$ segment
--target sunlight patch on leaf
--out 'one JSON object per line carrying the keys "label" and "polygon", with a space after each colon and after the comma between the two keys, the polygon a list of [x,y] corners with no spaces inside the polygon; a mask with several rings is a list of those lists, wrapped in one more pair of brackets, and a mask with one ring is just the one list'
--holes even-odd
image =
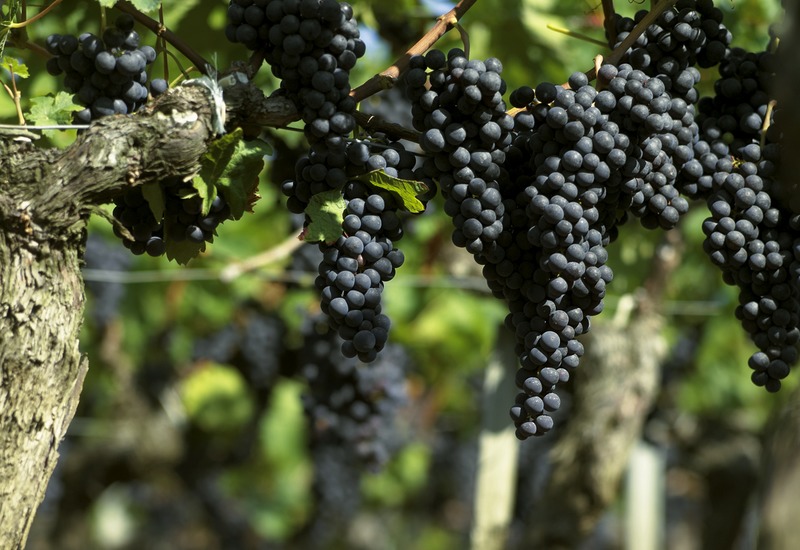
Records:
{"label": "sunlight patch on leaf", "polygon": [[399,179],[391,176],[380,170],[375,170],[363,176],[361,179],[374,187],[386,190],[392,194],[402,208],[412,213],[420,213],[425,210],[425,206],[416,196],[428,191],[428,186],[419,181]]}
{"label": "sunlight patch on leaf", "polygon": [[336,241],[342,234],[342,225],[346,203],[339,189],[329,191],[316,194],[312,197],[305,211],[311,221],[304,234],[304,240],[308,242],[325,242],[330,243]]}
{"label": "sunlight patch on leaf", "polygon": [[17,59],[13,57],[7,56],[2,57],[2,63],[0,63],[0,67],[4,68],[15,75],[21,78],[28,78],[29,74],[28,67]]}

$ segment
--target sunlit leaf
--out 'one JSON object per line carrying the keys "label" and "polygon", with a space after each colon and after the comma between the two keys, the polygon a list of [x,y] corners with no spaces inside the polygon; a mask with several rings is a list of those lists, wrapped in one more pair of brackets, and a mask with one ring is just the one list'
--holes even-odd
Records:
{"label": "sunlit leaf", "polygon": [[335,242],[342,233],[342,225],[346,203],[339,190],[333,190],[313,195],[305,211],[311,221],[304,234],[304,240],[308,242]]}
{"label": "sunlit leaf", "polygon": [[2,57],[2,63],[0,63],[0,66],[11,72],[16,76],[23,78],[28,78],[29,74],[28,67],[17,59],[13,57],[7,56]]}
{"label": "sunlit leaf", "polygon": [[425,211],[425,206],[416,196],[428,190],[428,186],[419,181],[401,179],[391,176],[380,170],[375,170],[365,175],[362,179],[375,187],[389,191],[395,197],[402,208],[412,213],[419,213]]}
{"label": "sunlit leaf", "polygon": [[37,125],[59,125],[72,123],[72,113],[83,109],[83,107],[74,103],[71,94],[64,92],[59,92],[54,96],[35,97],[30,100],[32,105],[26,119],[31,122]]}

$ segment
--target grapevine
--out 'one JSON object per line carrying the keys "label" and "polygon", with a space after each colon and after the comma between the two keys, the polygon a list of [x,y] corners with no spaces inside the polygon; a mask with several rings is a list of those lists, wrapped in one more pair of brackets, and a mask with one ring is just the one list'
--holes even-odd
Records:
{"label": "grapevine", "polygon": [[[596,356],[610,340],[657,335],[649,365],[635,352],[648,396],[633,401],[642,421],[665,350],[661,322],[648,322],[626,336],[621,326],[646,317],[675,285],[666,283],[685,252],[679,233],[697,239],[697,254],[731,287],[732,313],[754,346],[743,351],[752,384],[773,394],[785,386],[800,357],[800,204],[786,154],[795,131],[785,78],[792,32],[777,24],[761,47],[741,48],[738,22],[724,15],[732,7],[712,0],[663,0],[628,8],[630,17],[614,13],[613,0],[602,0],[580,20],[598,36],[560,29],[559,40],[589,38],[595,63],[557,77],[535,73],[554,59],[531,60],[529,68],[503,55],[507,42],[470,34],[469,13],[478,0],[463,0],[428,24],[412,16],[384,22],[381,5],[325,0],[233,0],[200,11],[146,0],[100,0],[76,7],[56,0],[41,6],[14,0],[0,3],[0,73],[20,126],[0,128],[0,285],[4,363],[0,371],[0,431],[23,457],[0,461],[9,507],[0,507],[0,546],[23,547],[57,459],[56,446],[76,413],[87,365],[78,341],[87,290],[92,345],[120,388],[144,389],[147,398],[126,397],[155,428],[186,435],[188,454],[166,458],[186,480],[206,482],[259,446],[268,472],[284,458],[274,441],[301,449],[289,485],[303,486],[317,500],[313,515],[298,509],[282,528],[312,546],[337,545],[350,536],[363,497],[384,499],[368,474],[412,459],[420,488],[430,448],[408,452],[404,422],[424,430],[441,409],[470,408],[468,363],[485,356],[499,327],[494,359],[484,373],[482,408],[492,417],[481,434],[479,470],[476,496],[489,485],[484,444],[494,427],[495,398],[504,400],[502,437],[524,440],[556,431],[563,417],[575,413],[562,435],[577,429],[586,393],[569,391],[582,369],[601,374]],[[201,261],[191,277],[249,292],[238,276],[264,277],[261,294],[232,299],[227,291],[208,293],[207,302],[237,308],[228,318],[194,302],[175,272],[153,278],[171,282],[155,308],[129,284],[149,278],[126,273],[143,255],[186,263],[204,255],[216,240],[230,238],[233,246]],[[443,320],[436,290],[403,290],[441,275],[441,268],[471,275],[495,301],[485,313],[490,335],[451,351],[449,339],[461,338]],[[609,307],[609,289],[633,282],[615,256],[631,256],[628,227],[670,233],[653,258],[669,273],[648,276],[639,310],[625,296],[608,326],[595,324]],[[229,44],[207,60],[169,28],[214,11],[207,25]],[[240,512],[227,510],[219,487],[203,487],[207,508],[235,532]],[[381,53],[372,46],[396,31],[391,45],[410,44],[394,62],[372,65]],[[462,360],[458,392],[430,380]],[[57,87],[45,98],[33,73],[36,56]],[[133,304],[147,321],[131,332],[117,310]],[[137,372],[126,353],[137,343],[155,349]],[[123,247],[108,249],[91,234],[102,221]],[[624,389],[636,386],[621,367],[608,380]],[[469,295],[446,313],[477,312]],[[58,14],[83,18],[77,31],[59,24]],[[240,532],[229,543],[239,547],[264,533]],[[184,328],[165,328],[185,322],[204,336],[190,343]],[[142,338],[153,320],[162,324],[155,338]],[[252,213],[257,232],[234,222]],[[218,431],[219,448],[196,436]],[[608,391],[605,398],[626,409],[622,394]],[[443,446],[469,448],[448,433]],[[273,426],[278,411],[297,423]],[[634,254],[643,254],[651,242],[643,238]],[[377,42],[364,23],[380,27]],[[220,267],[239,253],[250,258]],[[539,444],[559,445],[560,435]]]}
{"label": "grapevine", "polygon": [[[342,355],[372,363],[389,341],[390,320],[383,311],[382,291],[405,261],[398,246],[405,220],[438,194],[453,225],[452,242],[473,254],[494,296],[508,303],[507,327],[515,334],[520,367],[516,377],[519,394],[510,411],[519,439],[548,432],[561,402],[557,389],[569,380],[585,351],[579,337],[590,330],[592,317],[603,312],[607,285],[614,279],[606,248],[618,237],[620,226],[635,218],[648,229],[674,229],[695,200],[707,201],[711,215],[702,225],[707,237],[704,248],[727,282],[740,287],[739,319],[759,349],[750,359],[754,382],[774,392],[797,359],[800,307],[795,265],[797,220],[777,179],[780,157],[780,111],[771,104],[775,49],[753,54],[734,47],[721,11],[709,0],[665,2],[652,13],[642,10],[631,19],[608,13],[605,33],[614,53],[587,73],[575,72],[563,86],[544,81],[508,91],[500,59],[472,60],[462,48],[444,52],[431,47],[455,20],[446,17],[399,61],[379,76],[354,90],[349,73],[366,52],[351,5],[333,0],[233,0],[228,4],[226,38],[253,51],[253,68],[264,62],[281,84],[277,94],[293,104],[310,148],[281,187],[289,211],[306,217],[300,237],[317,245],[321,253],[315,284],[328,325],[339,336]],[[67,71],[67,85],[86,107],[75,118],[88,123],[92,117],[137,111],[147,98],[145,68],[156,52],[139,46],[132,19],[124,15],[102,38],[50,36],[51,72]],[[197,184],[162,182],[156,201],[151,190],[135,188],[116,200],[117,233],[134,253],[163,254],[172,243],[190,242],[194,253],[212,240],[219,223],[235,217],[220,187],[204,193]],[[391,140],[391,126],[366,123],[355,102],[396,82],[411,110],[412,142]],[[712,97],[699,97],[699,68],[718,67],[720,76]],[[461,3],[450,15],[459,18],[472,3]],[[149,84],[152,97],[164,91],[163,83]],[[110,68],[120,74],[107,85],[104,75]],[[76,63],[88,57],[94,66]]]}
{"label": "grapevine", "polygon": [[[551,413],[561,406],[557,389],[569,380],[585,350],[578,337],[590,330],[592,317],[603,312],[607,285],[614,280],[607,250],[624,224],[635,218],[646,228],[672,230],[689,210],[690,200],[706,200],[711,214],[704,223],[704,249],[727,281],[741,290],[737,316],[759,349],[750,360],[753,382],[775,392],[798,359],[800,292],[797,283],[798,218],[777,176],[780,165],[780,109],[772,102],[777,40],[757,54],[731,46],[732,38],[712,0],[667,2],[629,18],[608,14],[605,34],[614,53],[588,73],[574,72],[563,85],[542,81],[508,91],[500,59],[471,60],[463,49],[437,50],[433,44],[472,4],[464,1],[392,67],[360,87],[353,88],[349,74],[366,52],[352,5],[334,0],[231,0],[227,10],[226,39],[253,52],[250,73],[264,62],[281,84],[276,94],[292,103],[309,146],[296,165],[294,176],[281,184],[288,211],[305,216],[301,237],[321,251],[315,284],[329,327],[339,335],[342,355],[372,363],[389,341],[390,320],[383,311],[382,292],[406,259],[398,247],[407,219],[439,194],[452,224],[452,242],[472,254],[494,295],[508,304],[507,328],[515,334],[520,366],[517,376],[518,396],[510,411],[520,439],[545,433],[553,427]],[[215,170],[220,158],[209,156],[199,177],[133,187],[114,198],[115,233],[132,253],[188,260],[212,242],[222,222],[240,217],[257,198],[251,182],[234,194],[239,133],[220,139],[219,151],[230,164],[230,174]],[[147,75],[157,50],[141,43],[132,16],[126,12],[101,34],[51,35],[45,40],[50,74],[64,76],[64,85],[82,108],[74,113],[74,121],[87,124],[104,117],[133,115],[169,91],[166,81]],[[366,124],[356,102],[396,83],[412,112],[403,136],[418,143],[391,138],[391,125]],[[713,96],[699,97],[699,68],[719,67]]]}

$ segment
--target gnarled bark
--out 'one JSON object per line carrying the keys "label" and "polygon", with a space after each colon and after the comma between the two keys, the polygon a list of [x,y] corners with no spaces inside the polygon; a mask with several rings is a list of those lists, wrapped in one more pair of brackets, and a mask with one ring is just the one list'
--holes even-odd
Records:
{"label": "gnarled bark", "polygon": [[0,549],[23,548],[35,513],[57,461],[57,448],[74,414],[88,365],[78,348],[78,338],[83,316],[84,295],[80,269],[87,220],[92,211],[132,186],[163,179],[189,177],[199,169],[199,159],[213,135],[211,123],[212,104],[207,89],[195,86],[174,89],[141,114],[129,117],[111,117],[98,121],[65,151],[37,149],[26,137],[0,138]]}

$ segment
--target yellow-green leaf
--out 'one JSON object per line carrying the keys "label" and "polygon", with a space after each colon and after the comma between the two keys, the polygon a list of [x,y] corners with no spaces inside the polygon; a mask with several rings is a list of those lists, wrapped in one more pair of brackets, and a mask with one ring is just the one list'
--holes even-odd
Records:
{"label": "yellow-green leaf", "polygon": [[397,200],[400,206],[411,213],[420,213],[425,210],[425,206],[416,196],[428,190],[428,186],[422,182],[418,181],[400,179],[389,175],[381,170],[375,170],[363,176],[361,179],[373,186],[390,192]]}
{"label": "yellow-green leaf", "polygon": [[28,67],[17,59],[13,57],[7,56],[3,56],[1,66],[16,76],[23,78],[28,78],[29,74]]}
{"label": "yellow-green leaf", "polygon": [[319,193],[312,197],[305,211],[311,221],[305,231],[304,240],[308,242],[335,242],[342,234],[342,224],[346,203],[340,191],[335,189],[330,191]]}
{"label": "yellow-green leaf", "polygon": [[202,198],[202,204],[201,211],[203,215],[207,215],[210,210],[211,204],[217,194],[215,185],[205,180],[201,175],[197,175],[192,180],[192,187],[197,190],[197,195]]}
{"label": "yellow-green leaf", "polygon": [[156,10],[159,6],[161,4],[161,0],[131,0],[131,2],[139,11],[146,12],[152,12]]}

